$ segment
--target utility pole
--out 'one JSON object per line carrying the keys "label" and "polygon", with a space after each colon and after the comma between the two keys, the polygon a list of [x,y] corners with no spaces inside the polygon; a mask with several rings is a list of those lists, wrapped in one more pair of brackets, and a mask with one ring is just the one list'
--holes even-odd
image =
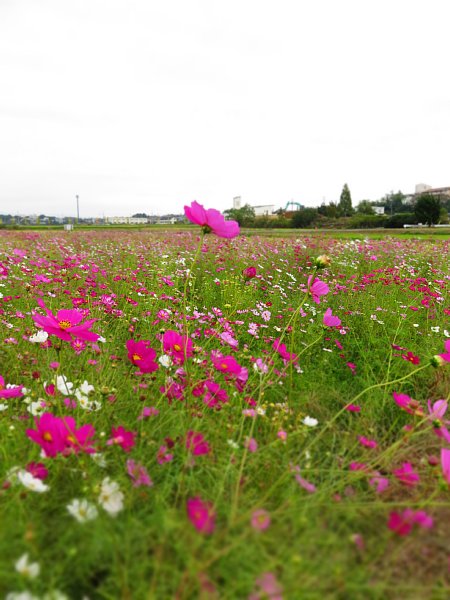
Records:
{"label": "utility pole", "polygon": [[79,195],[76,195],[77,211],[77,225],[79,222]]}

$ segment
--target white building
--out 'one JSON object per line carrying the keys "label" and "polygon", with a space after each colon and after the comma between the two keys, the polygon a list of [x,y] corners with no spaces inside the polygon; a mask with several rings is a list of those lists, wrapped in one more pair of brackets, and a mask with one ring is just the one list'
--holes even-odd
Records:
{"label": "white building", "polygon": [[275,205],[260,205],[251,207],[254,209],[255,215],[256,217],[261,216],[267,216],[272,215],[275,211]]}

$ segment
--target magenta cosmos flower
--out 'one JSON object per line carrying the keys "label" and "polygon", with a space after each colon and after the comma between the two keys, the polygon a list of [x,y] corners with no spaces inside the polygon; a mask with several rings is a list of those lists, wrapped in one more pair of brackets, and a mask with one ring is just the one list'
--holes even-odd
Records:
{"label": "magenta cosmos flower", "polygon": [[220,237],[230,239],[239,235],[239,224],[235,221],[226,221],[223,215],[215,209],[206,209],[201,205],[195,201],[193,201],[190,206],[184,206],[185,214],[189,221],[202,227],[205,233],[213,233]]}
{"label": "magenta cosmos flower", "polygon": [[199,532],[209,535],[214,531],[215,525],[215,515],[212,504],[204,501],[199,497],[195,497],[187,500],[187,514],[190,521]]}
{"label": "magenta cosmos flower", "polygon": [[0,398],[12,398],[19,397],[23,396],[23,386],[18,386],[8,387],[5,383],[4,379],[0,374]]}
{"label": "magenta cosmos flower", "polygon": [[75,421],[72,417],[57,417],[50,413],[45,413],[35,419],[35,424],[37,429],[27,429],[26,434],[31,440],[40,445],[42,449],[47,457],[53,457],[60,453],[64,454],[77,453],[81,450],[87,453],[94,453],[95,451],[91,444],[92,439],[95,433],[94,427],[88,424],[77,429]]}
{"label": "magenta cosmos flower", "polygon": [[328,308],[325,312],[323,318],[323,325],[327,327],[338,327],[342,324],[340,318],[332,314],[332,312],[331,308]]}
{"label": "magenta cosmos flower", "polygon": [[33,315],[33,319],[36,325],[44,329],[48,334],[53,335],[65,341],[71,341],[73,338],[93,342],[97,341],[100,336],[89,330],[98,319],[92,319],[81,323],[83,316],[82,312],[75,309],[59,310],[55,316],[45,305],[42,300],[38,301],[39,306],[46,311],[47,316],[43,316],[39,314]]}
{"label": "magenta cosmos flower", "polygon": [[128,357],[131,362],[140,369],[141,373],[150,373],[155,371],[158,369],[158,365],[155,361],[156,355],[156,351],[150,347],[150,341],[142,340],[137,342],[131,339],[126,342],[126,347],[128,351]]}
{"label": "magenta cosmos flower", "polygon": [[163,350],[174,358],[178,363],[183,364],[186,357],[189,357],[193,355],[192,341],[187,337],[180,334],[173,330],[167,330],[163,336]]}
{"label": "magenta cosmos flower", "polygon": [[450,449],[445,448],[441,448],[441,462],[442,470],[444,478],[450,487]]}

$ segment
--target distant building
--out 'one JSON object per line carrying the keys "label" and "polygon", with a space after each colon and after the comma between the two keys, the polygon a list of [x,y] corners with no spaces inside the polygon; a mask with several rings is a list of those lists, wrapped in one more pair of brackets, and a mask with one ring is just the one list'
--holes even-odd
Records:
{"label": "distant building", "polygon": [[415,186],[415,196],[425,193],[433,195],[444,196],[450,196],[450,186],[445,187],[435,188],[426,184],[421,183]]}
{"label": "distant building", "polygon": [[258,205],[256,206],[251,206],[254,210],[255,214],[256,217],[261,216],[268,216],[275,212],[275,205]]}
{"label": "distant building", "polygon": [[384,206],[373,206],[374,213],[377,215],[383,215],[385,214],[385,210]]}

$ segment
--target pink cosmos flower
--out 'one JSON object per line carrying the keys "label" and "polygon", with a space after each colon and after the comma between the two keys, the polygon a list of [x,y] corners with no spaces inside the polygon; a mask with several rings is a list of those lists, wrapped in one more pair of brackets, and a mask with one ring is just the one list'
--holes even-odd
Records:
{"label": "pink cosmos flower", "polygon": [[430,400],[428,400],[428,404],[429,418],[432,421],[434,433],[439,437],[443,439],[448,443],[450,443],[450,433],[445,425],[450,425],[450,421],[444,419],[448,406],[448,402],[443,399],[438,400],[432,404]]}
{"label": "pink cosmos flower", "polygon": [[433,519],[424,511],[414,511],[411,509],[405,509],[402,513],[394,512],[396,511],[391,512],[387,527],[400,536],[407,536],[411,531],[414,524],[416,524],[423,528],[431,528],[433,525]]}
{"label": "pink cosmos flower", "polygon": [[242,368],[233,356],[222,356],[212,355],[211,360],[215,368],[220,371],[224,373],[228,373],[232,375],[239,375]]}
{"label": "pink cosmos flower", "polygon": [[449,362],[450,364],[450,339],[449,339],[444,342],[445,352],[437,356],[442,360],[439,362]]}
{"label": "pink cosmos flower", "polygon": [[365,447],[373,449],[377,447],[377,442],[374,440],[370,440],[367,438],[363,436],[359,436],[358,439],[361,445],[365,446]]}
{"label": "pink cosmos flower", "polygon": [[140,369],[141,373],[150,373],[155,371],[160,367],[154,360],[157,354],[155,350],[150,347],[150,341],[146,340],[142,340],[137,342],[131,339],[126,342],[126,347],[128,351],[128,357],[131,362]]}
{"label": "pink cosmos flower", "polygon": [[308,279],[308,289],[309,293],[311,293],[313,301],[318,304],[320,304],[320,297],[325,295],[329,293],[329,288],[327,284],[316,278],[312,281],[313,276],[311,275]]}
{"label": "pink cosmos flower", "polygon": [[170,355],[180,364],[184,363],[185,358],[193,356],[193,348],[191,338],[184,336],[173,330],[167,330],[163,336],[163,348],[164,352]]}
{"label": "pink cosmos flower", "polygon": [[450,449],[446,448],[442,448],[441,451],[441,464],[444,478],[448,484],[449,486],[450,484]]}
{"label": "pink cosmos flower", "polygon": [[376,488],[375,489],[376,493],[381,493],[385,491],[389,486],[389,481],[387,478],[383,477],[377,472],[375,472],[373,477],[369,480],[369,485]]}
{"label": "pink cosmos flower", "polygon": [[161,445],[157,453],[157,463],[161,465],[166,463],[167,462],[171,462],[173,459],[173,454],[168,452],[169,449],[167,445]]}
{"label": "pink cosmos flower", "polygon": [[323,318],[323,325],[327,327],[339,327],[341,324],[341,320],[336,316],[332,315],[332,311],[329,307],[325,312]]}
{"label": "pink cosmos flower", "polygon": [[184,206],[185,214],[189,221],[202,227],[204,232],[207,233],[211,232],[215,234],[219,237],[231,239],[239,235],[239,224],[235,221],[225,221],[225,219],[221,213],[215,209],[206,209],[201,205],[195,201],[193,201],[190,206]]}
{"label": "pink cosmos flower", "polygon": [[418,401],[412,399],[406,394],[401,394],[393,391],[393,397],[396,404],[410,414],[413,414],[417,416],[424,416],[424,414],[418,402]]}
{"label": "pink cosmos flower", "polygon": [[248,452],[255,453],[258,449],[258,444],[254,437],[247,437],[244,443],[244,446],[250,451]]}
{"label": "pink cosmos flower", "polygon": [[287,348],[285,344],[281,343],[280,339],[279,338],[273,341],[272,348],[277,351],[281,358],[286,361],[291,362],[289,361],[295,362],[297,359],[297,355],[293,353],[292,354],[287,351]]}
{"label": "pink cosmos flower", "polygon": [[203,501],[199,496],[187,500],[187,516],[197,530],[202,533],[208,535],[213,533],[215,526],[215,514],[213,508],[212,503]]}
{"label": "pink cosmos flower", "polygon": [[91,342],[95,342],[99,339],[99,335],[89,330],[92,325],[98,320],[92,319],[81,323],[83,316],[82,312],[75,309],[59,310],[55,316],[45,305],[43,301],[39,299],[38,305],[46,311],[47,316],[43,316],[39,314],[34,314],[33,319],[36,325],[44,329],[49,335],[53,335],[65,341],[70,341],[74,338]]}
{"label": "pink cosmos flower", "polygon": [[3,279],[7,277],[8,275],[8,269],[4,264],[0,263],[0,279]]}
{"label": "pink cosmos flower", "polygon": [[228,396],[227,392],[223,389],[215,382],[211,380],[205,381],[206,390],[205,394],[203,398],[203,402],[210,408],[220,408],[220,404],[228,403]]}
{"label": "pink cosmos flower", "polygon": [[131,431],[127,431],[122,425],[116,428],[112,428],[112,436],[106,443],[108,446],[113,445],[120,445],[125,452],[130,452],[131,448],[135,446],[135,441],[136,433]]}
{"label": "pink cosmos flower", "polygon": [[274,574],[269,572],[260,575],[255,581],[256,589],[248,598],[248,600],[283,600],[283,589],[277,580]]}
{"label": "pink cosmos flower", "polygon": [[39,463],[31,462],[25,466],[26,470],[27,471],[33,475],[33,477],[38,479],[45,480],[49,473],[47,469],[43,463]]}
{"label": "pink cosmos flower", "polygon": [[77,429],[75,419],[69,416],[60,418],[55,416],[51,413],[44,413],[39,417],[35,418],[35,424],[38,429],[27,429],[26,434],[31,440],[40,445],[47,457],[53,457],[60,453],[67,455],[71,453],[78,453],[80,450],[87,453],[94,453],[95,449],[92,445],[92,439],[95,434],[95,430],[93,426],[89,424],[84,425]]}
{"label": "pink cosmos flower", "polygon": [[393,474],[400,482],[409,487],[414,487],[419,482],[420,478],[418,474],[414,470],[410,463],[406,462],[400,468],[393,471]]}
{"label": "pink cosmos flower", "polygon": [[251,524],[254,529],[260,531],[264,531],[270,526],[271,520],[269,513],[263,509],[258,509],[253,512],[251,518]]}
{"label": "pink cosmos flower", "polygon": [[186,437],[186,447],[194,456],[198,456],[208,454],[211,450],[210,446],[201,433],[192,431],[188,431]]}
{"label": "pink cosmos flower", "polygon": [[133,487],[146,486],[151,487],[153,483],[145,467],[141,464],[137,463],[133,460],[129,459],[126,464],[127,468],[127,472],[133,482]]}
{"label": "pink cosmos flower", "polygon": [[23,387],[19,386],[7,387],[4,379],[0,374],[0,398],[14,398],[23,396]]}

